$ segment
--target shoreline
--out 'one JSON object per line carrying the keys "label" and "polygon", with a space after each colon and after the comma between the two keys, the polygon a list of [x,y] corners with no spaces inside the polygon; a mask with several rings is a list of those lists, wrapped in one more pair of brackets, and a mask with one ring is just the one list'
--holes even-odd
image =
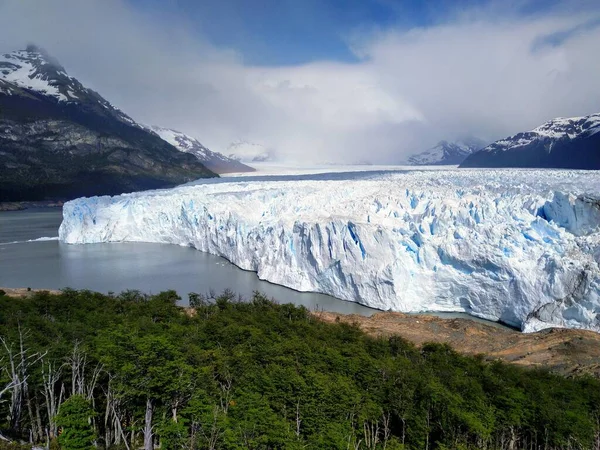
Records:
{"label": "shoreline", "polygon": [[20,211],[33,208],[60,208],[64,205],[64,201],[23,201],[21,202],[0,202],[0,212],[15,211]]}

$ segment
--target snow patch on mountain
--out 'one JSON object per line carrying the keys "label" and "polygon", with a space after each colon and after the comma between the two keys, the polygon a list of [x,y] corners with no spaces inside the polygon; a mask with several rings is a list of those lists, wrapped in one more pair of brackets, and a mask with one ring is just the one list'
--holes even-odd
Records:
{"label": "snow patch on mountain", "polygon": [[487,152],[512,150],[527,146],[536,141],[557,140],[567,139],[572,140],[582,137],[590,136],[600,131],[600,112],[589,116],[566,118],[555,118],[530,131],[517,134],[497,141],[483,149],[482,151]]}
{"label": "snow patch on mountain", "polygon": [[7,81],[0,78],[0,94],[9,95],[13,95],[14,92],[16,87],[13,83]]}
{"label": "snow patch on mountain", "polygon": [[[83,86],[76,78],[69,76],[64,68],[53,58],[42,49],[34,45],[29,45],[26,50],[15,51],[8,53],[0,54],[0,83],[0,93],[8,95],[14,93],[15,87],[28,90],[54,99],[60,102],[85,104],[94,106],[98,105],[119,120],[133,126],[143,127],[94,91]],[[12,89],[8,86],[12,85]]]}
{"label": "snow patch on mountain", "polygon": [[433,171],[340,173],[266,179],[214,180],[206,184],[110,197],[84,198],[65,203],[59,237],[66,243],[120,242],[124,241],[169,243],[187,246],[222,256],[245,270],[256,271],[260,278],[301,291],[320,292],[380,309],[409,312],[436,311],[462,311],[484,319],[504,321],[529,332],[548,327],[582,328],[600,331],[600,200],[600,180],[595,172],[547,170],[447,170],[441,175]]}
{"label": "snow patch on mountain", "polygon": [[226,157],[218,153],[212,152],[202,145],[197,139],[178,131],[171,129],[155,126],[149,126],[150,130],[158,134],[161,138],[177,148],[180,151],[194,154],[198,159],[203,160],[210,156],[217,155],[225,160]]}
{"label": "snow patch on mountain", "polygon": [[16,52],[0,55],[0,75],[4,80],[14,83],[18,86],[33,90],[49,96],[55,97],[60,101],[68,101],[69,99],[63,94],[59,90],[43,73],[40,68],[47,64],[42,55],[37,53],[26,51],[16,51]]}
{"label": "snow patch on mountain", "polygon": [[237,160],[225,156],[220,153],[211,151],[200,143],[197,139],[178,131],[171,129],[155,126],[151,126],[147,128],[179,150],[183,152],[192,154],[203,163],[211,170],[217,173],[244,172],[253,171],[252,168],[243,164]]}
{"label": "snow patch on mountain", "polygon": [[454,142],[441,141],[435,146],[423,152],[414,155],[408,158],[409,165],[457,165],[461,163],[471,154],[486,146],[484,142],[475,138],[470,138]]}

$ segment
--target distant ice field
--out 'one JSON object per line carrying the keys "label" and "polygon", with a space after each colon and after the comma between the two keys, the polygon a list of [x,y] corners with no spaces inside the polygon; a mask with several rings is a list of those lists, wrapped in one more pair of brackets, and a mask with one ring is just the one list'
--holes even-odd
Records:
{"label": "distant ice field", "polygon": [[291,162],[253,162],[248,164],[257,170],[256,172],[232,173],[225,175],[228,177],[252,177],[257,175],[268,176],[303,175],[335,173],[343,173],[391,171],[395,172],[400,171],[429,170],[437,171],[444,170],[456,169],[457,165],[447,166],[424,166],[402,165],[342,165],[324,164],[302,165]]}
{"label": "distant ice field", "polygon": [[501,321],[529,332],[552,326],[600,330],[600,209],[600,175],[596,172],[548,170],[459,170],[451,167],[420,170],[396,167],[358,166],[328,166],[301,169],[269,164],[250,175],[205,181],[168,190],[75,200],[65,204],[59,235],[62,241],[75,244],[99,242],[153,242],[179,244],[222,256],[243,269],[256,271],[260,278],[301,291],[321,292],[379,309],[408,312],[441,311],[465,312],[484,319]]}

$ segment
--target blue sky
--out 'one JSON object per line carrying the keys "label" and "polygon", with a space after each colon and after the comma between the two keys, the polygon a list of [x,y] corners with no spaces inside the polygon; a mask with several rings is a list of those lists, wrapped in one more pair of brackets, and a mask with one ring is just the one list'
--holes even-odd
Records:
{"label": "blue sky", "polygon": [[[249,64],[260,65],[290,65],[322,60],[352,62],[357,60],[348,43],[355,33],[367,33],[388,28],[403,29],[431,26],[473,8],[490,6],[491,1],[463,0],[199,0],[128,0],[136,7],[164,20],[185,20],[189,27],[216,46],[233,49]],[[529,0],[509,1],[496,2],[503,8],[519,16],[540,14],[557,6],[561,2],[557,0]]]}

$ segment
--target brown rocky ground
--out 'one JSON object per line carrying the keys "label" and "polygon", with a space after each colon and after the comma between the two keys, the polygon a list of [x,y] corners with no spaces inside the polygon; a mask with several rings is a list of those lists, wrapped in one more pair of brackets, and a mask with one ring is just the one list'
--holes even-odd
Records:
{"label": "brown rocky ground", "polygon": [[465,319],[446,319],[428,315],[411,315],[387,312],[378,313],[370,317],[355,315],[345,315],[328,312],[318,312],[314,315],[327,322],[339,321],[356,324],[367,333],[374,336],[386,336],[397,335],[420,346],[428,342],[447,343],[459,352],[472,355],[485,354],[489,360],[498,359],[528,367],[545,367],[565,375],[571,375],[579,373],[590,373],[600,378],[600,334],[594,332],[581,330],[551,329],[525,334],[518,331]]}
{"label": "brown rocky ground", "polygon": [[8,297],[22,298],[27,297],[31,295],[36,292],[41,292],[45,291],[49,292],[53,294],[60,294],[61,291],[57,290],[40,289],[18,288],[12,288],[0,287],[0,291],[4,291]]}

